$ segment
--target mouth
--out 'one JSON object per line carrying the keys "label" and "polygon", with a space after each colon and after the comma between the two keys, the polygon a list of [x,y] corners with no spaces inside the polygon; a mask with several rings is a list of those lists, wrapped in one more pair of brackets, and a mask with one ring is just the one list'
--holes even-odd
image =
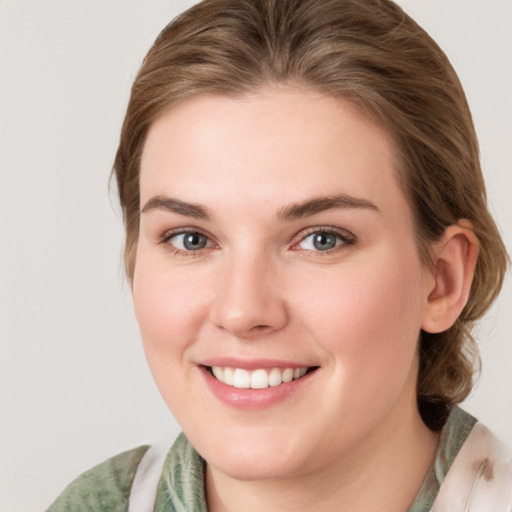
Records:
{"label": "mouth", "polygon": [[308,390],[307,382],[310,382],[321,366],[300,366],[296,364],[282,361],[260,360],[245,361],[223,357],[208,361],[203,361],[198,367],[204,377],[207,387],[217,399],[232,408],[243,410],[260,410],[278,405],[291,396],[301,396],[299,390]]}
{"label": "mouth", "polygon": [[269,387],[277,387],[287,383],[301,379],[307,374],[317,369],[319,367],[304,367],[290,368],[292,367],[280,368],[276,367],[272,368],[259,368],[251,370],[224,366],[207,366],[206,368],[213,377],[222,383],[228,386],[239,389],[265,389]]}

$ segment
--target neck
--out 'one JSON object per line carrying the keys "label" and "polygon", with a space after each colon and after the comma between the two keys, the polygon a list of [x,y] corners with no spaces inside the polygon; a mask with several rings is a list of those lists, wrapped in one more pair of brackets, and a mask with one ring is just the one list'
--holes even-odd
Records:
{"label": "neck", "polygon": [[300,511],[328,511],[350,510],[354,512],[365,512],[369,510],[385,510],[389,512],[403,512],[411,505],[434,459],[439,436],[431,432],[423,423],[415,406],[409,408],[409,416],[391,416],[361,443],[332,464],[314,472],[306,472],[280,480],[246,481],[236,480],[207,465],[206,486],[209,512],[229,512],[241,510],[249,512],[264,510],[270,512],[287,510]]}

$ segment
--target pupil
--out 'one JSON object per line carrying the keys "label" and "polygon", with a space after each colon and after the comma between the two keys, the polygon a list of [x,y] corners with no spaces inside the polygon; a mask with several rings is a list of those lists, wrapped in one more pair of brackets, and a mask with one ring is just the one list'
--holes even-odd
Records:
{"label": "pupil", "polygon": [[189,233],[184,238],[184,246],[186,249],[193,250],[204,248],[206,244],[206,237],[198,233]]}
{"label": "pupil", "polygon": [[319,233],[314,238],[314,245],[316,249],[322,250],[326,250],[334,248],[336,244],[336,237],[331,234]]}

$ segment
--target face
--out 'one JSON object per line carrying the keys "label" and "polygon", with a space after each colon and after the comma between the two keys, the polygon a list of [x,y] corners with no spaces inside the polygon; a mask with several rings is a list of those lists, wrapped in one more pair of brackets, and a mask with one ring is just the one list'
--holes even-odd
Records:
{"label": "face", "polygon": [[305,90],[270,89],[242,98],[207,95],[190,98],[157,120],[150,130],[142,156],[140,184],[142,212],[133,283],[133,300],[149,365],[163,397],[193,445],[216,471],[241,479],[286,477],[325,467],[399,431],[406,418],[416,417],[417,341],[433,276],[421,263],[414,240],[411,213],[395,174],[392,143],[386,132],[357,113],[349,103]]}

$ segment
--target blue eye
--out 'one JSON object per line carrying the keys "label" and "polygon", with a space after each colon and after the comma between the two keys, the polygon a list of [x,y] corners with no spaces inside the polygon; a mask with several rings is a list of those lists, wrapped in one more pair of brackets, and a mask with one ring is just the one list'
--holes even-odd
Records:
{"label": "blue eye", "polygon": [[298,248],[305,250],[327,252],[336,248],[346,243],[353,243],[354,240],[343,234],[331,231],[319,230],[309,234],[300,241],[297,245]]}
{"label": "blue eye", "polygon": [[167,242],[171,244],[175,249],[183,251],[197,251],[210,246],[211,244],[210,240],[206,236],[201,233],[197,232],[185,232],[173,235],[167,238]]}

